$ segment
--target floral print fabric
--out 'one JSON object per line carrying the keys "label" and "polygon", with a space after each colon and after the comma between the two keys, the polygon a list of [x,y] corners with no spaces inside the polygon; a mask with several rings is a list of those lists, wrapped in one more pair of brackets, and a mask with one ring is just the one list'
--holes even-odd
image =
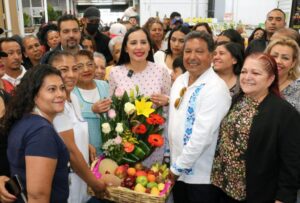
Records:
{"label": "floral print fabric", "polygon": [[226,194],[235,199],[240,201],[246,199],[246,179],[245,156],[247,149],[247,145],[249,137],[252,122],[253,118],[257,113],[258,103],[253,100],[249,98],[244,96],[234,105],[227,115],[223,120],[221,125],[219,138],[218,143],[216,149],[215,158],[213,164],[211,179],[211,183],[222,189]]}

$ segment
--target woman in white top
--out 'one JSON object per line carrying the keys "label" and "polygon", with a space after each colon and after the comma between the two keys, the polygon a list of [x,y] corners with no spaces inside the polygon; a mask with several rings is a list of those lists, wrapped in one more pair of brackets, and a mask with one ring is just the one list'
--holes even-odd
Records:
{"label": "woman in white top", "polygon": [[71,171],[69,176],[70,178],[70,193],[68,202],[73,203],[80,203],[87,202],[89,198],[87,191],[87,184],[92,187],[94,191],[100,193],[104,192],[105,186],[103,182],[96,179],[89,169],[87,164],[89,160],[88,126],[86,121],[82,117],[78,100],[75,94],[71,93],[77,83],[79,75],[79,69],[77,65],[75,57],[70,53],[65,51],[54,53],[49,62],[53,66],[60,70],[65,84],[67,96],[67,100],[65,103],[65,107],[64,112],[57,115],[54,120],[54,126],[62,137],[70,153]]}
{"label": "woman in white top", "polygon": [[170,76],[173,71],[173,67],[172,67],[174,59],[182,55],[184,42],[184,38],[190,31],[191,30],[187,27],[182,26],[184,27],[179,27],[172,30],[169,37],[168,42],[168,48],[164,51],[157,51],[154,55],[154,62],[158,64],[162,65],[168,69]]}

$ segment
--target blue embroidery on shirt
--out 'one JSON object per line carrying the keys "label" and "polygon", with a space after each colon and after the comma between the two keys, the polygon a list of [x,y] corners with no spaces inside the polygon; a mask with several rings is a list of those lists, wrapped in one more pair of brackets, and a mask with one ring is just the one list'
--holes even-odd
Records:
{"label": "blue embroidery on shirt", "polygon": [[188,109],[185,122],[185,128],[184,141],[184,145],[186,145],[190,139],[191,135],[193,131],[193,125],[195,120],[195,116],[196,100],[199,94],[201,89],[203,88],[205,84],[202,84],[197,87],[196,88],[191,97],[190,97]]}
{"label": "blue embroidery on shirt", "polygon": [[192,173],[192,169],[191,168],[189,169],[184,169],[177,166],[175,162],[174,164],[173,162],[172,167],[173,168],[179,173],[184,173],[188,175],[191,175]]}

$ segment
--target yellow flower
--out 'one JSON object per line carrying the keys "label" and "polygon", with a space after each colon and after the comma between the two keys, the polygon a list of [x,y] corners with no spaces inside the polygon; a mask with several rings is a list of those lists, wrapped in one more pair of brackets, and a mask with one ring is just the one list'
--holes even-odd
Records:
{"label": "yellow flower", "polygon": [[154,112],[155,111],[152,107],[152,102],[146,102],[146,98],[145,100],[144,96],[141,100],[141,101],[136,100],[135,103],[136,108],[137,112],[137,115],[143,115],[148,118],[150,114]]}

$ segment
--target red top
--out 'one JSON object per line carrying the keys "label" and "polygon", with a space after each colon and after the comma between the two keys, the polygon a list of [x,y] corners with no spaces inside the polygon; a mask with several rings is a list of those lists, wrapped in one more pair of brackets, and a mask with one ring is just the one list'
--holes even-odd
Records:
{"label": "red top", "polygon": [[14,87],[11,83],[4,79],[1,79],[1,80],[3,83],[4,90],[8,93],[11,94],[11,93],[14,89]]}

